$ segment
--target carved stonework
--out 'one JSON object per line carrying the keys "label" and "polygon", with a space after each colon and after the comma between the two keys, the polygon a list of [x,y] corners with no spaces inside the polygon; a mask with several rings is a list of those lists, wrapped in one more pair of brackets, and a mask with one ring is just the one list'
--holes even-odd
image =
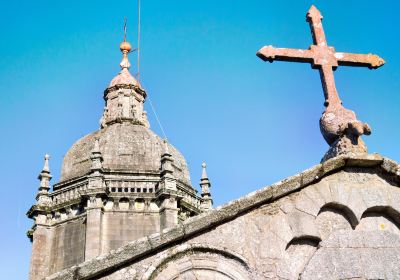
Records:
{"label": "carved stonework", "polygon": [[331,158],[341,155],[349,154],[353,155],[367,154],[368,152],[367,147],[361,137],[362,134],[369,135],[371,131],[367,124],[357,121],[355,122],[350,122],[346,125],[341,127],[341,133],[339,137],[332,143],[328,151],[323,158],[322,161],[325,161]]}

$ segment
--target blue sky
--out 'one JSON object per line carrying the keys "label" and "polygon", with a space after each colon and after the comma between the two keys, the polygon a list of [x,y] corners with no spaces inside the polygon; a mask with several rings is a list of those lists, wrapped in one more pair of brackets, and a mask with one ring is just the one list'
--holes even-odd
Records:
{"label": "blue sky", "polygon": [[[180,1],[142,0],[141,81],[151,99],[169,139],[185,156],[190,166],[193,186],[198,186],[202,160],[207,162],[215,204],[219,205],[282,179],[317,164],[328,148],[319,131],[318,121],[323,109],[323,95],[318,73],[306,64],[276,62],[272,64],[263,62],[254,55],[261,46],[271,44],[278,47],[307,48],[312,41],[305,15],[311,4],[315,3],[324,15],[324,25],[328,43],[340,51],[379,54],[388,64],[377,70],[346,67],[339,68],[335,73],[337,87],[345,106],[355,111],[359,119],[372,125],[372,135],[364,138],[371,152],[378,152],[395,160],[400,160],[400,116],[399,112],[400,96],[400,26],[398,1],[250,1],[206,0]],[[2,180],[1,189],[3,193],[0,213],[3,226],[0,232],[1,270],[3,279],[27,279],[31,246],[25,234],[32,224],[24,215],[34,201],[38,186],[37,176],[43,165],[43,155],[48,152],[51,156],[52,184],[58,181],[63,155],[77,139],[97,129],[103,106],[102,94],[109,81],[118,73],[121,56],[118,47],[122,39],[123,18],[128,16],[128,40],[136,46],[136,1],[24,1],[3,2],[0,20],[0,87],[0,126],[2,133],[0,145]],[[162,135],[148,101],[146,105],[153,131]],[[134,66],[135,54],[130,59]]]}

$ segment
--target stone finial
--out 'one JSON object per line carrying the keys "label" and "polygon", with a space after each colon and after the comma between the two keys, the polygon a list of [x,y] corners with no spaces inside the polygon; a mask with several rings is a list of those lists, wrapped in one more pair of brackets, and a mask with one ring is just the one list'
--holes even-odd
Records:
{"label": "stone finial", "polygon": [[204,161],[202,164],[202,174],[201,179],[208,179],[208,177],[206,171],[206,164]]}
{"label": "stone finial", "polygon": [[172,164],[174,160],[172,154],[170,153],[168,141],[165,138],[163,141],[163,152],[161,158],[161,168],[162,174],[173,174],[173,168]]}
{"label": "stone finial", "polygon": [[128,59],[128,53],[130,53],[132,49],[132,48],[129,42],[126,41],[127,25],[127,20],[125,17],[124,28],[124,40],[120,45],[120,49],[123,54],[123,56],[122,60],[120,64],[121,69],[129,69],[131,65]]}
{"label": "stone finial", "polygon": [[92,150],[91,157],[90,156],[92,163],[91,170],[94,171],[98,171],[102,169],[102,164],[103,158],[100,149],[99,138],[95,138],[94,146]]}
{"label": "stone finial", "polygon": [[100,154],[99,138],[95,138],[94,148],[93,149],[92,153],[96,154]]}
{"label": "stone finial", "polygon": [[39,181],[40,179],[40,184],[38,193],[36,197],[37,203],[39,205],[46,205],[50,204],[51,200],[49,196],[50,182],[50,181],[52,177],[50,172],[49,163],[49,159],[50,157],[47,153],[44,158],[44,164],[43,168],[38,177]]}
{"label": "stone finial", "polygon": [[104,177],[102,173],[103,164],[102,166],[103,159],[102,154],[100,150],[100,141],[98,137],[95,137],[95,139],[93,147],[90,158],[91,160],[91,174],[89,175],[88,188],[89,191],[92,195],[93,193],[100,194],[104,194],[105,186]]}
{"label": "stone finial", "polygon": [[203,211],[207,211],[212,209],[213,203],[212,197],[210,191],[211,184],[208,177],[206,170],[206,163],[202,162],[202,174],[200,182],[201,189],[202,193],[201,192],[202,199],[201,197],[200,207]]}
{"label": "stone finial", "polygon": [[44,161],[44,166],[42,170],[42,172],[48,172],[48,173],[50,172],[49,165],[49,159],[50,157],[47,153],[44,157],[45,163]]}
{"label": "stone finial", "polygon": [[120,49],[123,55],[123,57],[120,63],[121,70],[122,69],[129,69],[131,65],[128,58],[128,54],[131,50],[131,46],[129,42],[128,42],[125,41],[120,44]]}
{"label": "stone finial", "polygon": [[44,165],[42,170],[38,177],[41,183],[39,190],[46,190],[46,191],[50,189],[49,185],[49,181],[50,181],[52,177],[50,173],[49,163],[49,159],[50,157],[47,153],[44,157]]}

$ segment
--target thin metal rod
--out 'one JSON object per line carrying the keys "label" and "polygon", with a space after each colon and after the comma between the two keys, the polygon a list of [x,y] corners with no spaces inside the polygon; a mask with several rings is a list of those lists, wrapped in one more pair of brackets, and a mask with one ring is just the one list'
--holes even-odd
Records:
{"label": "thin metal rod", "polygon": [[124,23],[124,42],[126,42],[127,27],[127,19],[125,16]]}
{"label": "thin metal rod", "polygon": [[140,15],[140,0],[138,0],[138,39],[137,56],[137,69],[138,71],[137,78],[140,82],[140,20],[141,22]]}

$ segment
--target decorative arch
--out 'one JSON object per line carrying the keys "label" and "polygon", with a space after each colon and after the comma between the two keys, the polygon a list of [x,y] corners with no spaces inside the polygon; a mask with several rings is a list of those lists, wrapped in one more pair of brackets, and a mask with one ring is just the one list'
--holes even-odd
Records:
{"label": "decorative arch", "polygon": [[357,225],[358,225],[359,221],[353,210],[347,206],[343,204],[336,202],[329,202],[321,207],[318,216],[322,213],[326,211],[330,211],[343,216],[354,230]]}
{"label": "decorative arch", "polygon": [[308,235],[303,235],[305,236],[296,237],[289,241],[286,246],[286,250],[287,250],[291,247],[289,246],[303,245],[307,245],[312,246],[317,248],[319,243],[321,242],[321,238],[316,236]]}
{"label": "decorative arch", "polygon": [[362,218],[363,218],[368,215],[374,213],[381,214],[379,215],[385,216],[389,218],[394,221],[397,225],[400,225],[400,212],[395,209],[391,206],[375,206],[367,209],[364,212],[362,216]]}
{"label": "decorative arch", "polygon": [[248,280],[252,279],[252,269],[250,268],[246,259],[238,254],[225,248],[221,248],[200,244],[183,244],[170,251],[165,252],[158,257],[143,275],[141,280],[164,280],[175,279],[179,276],[199,275],[211,275],[217,279],[221,279]]}
{"label": "decorative arch", "polygon": [[[360,226],[365,226],[363,222],[367,219],[373,219],[377,220],[376,223],[381,218],[385,219],[390,223],[399,231],[400,231],[400,213],[395,209],[391,206],[375,206],[367,209],[363,212],[360,223]],[[381,223],[379,226],[381,230],[384,230],[385,228],[384,224]]]}

